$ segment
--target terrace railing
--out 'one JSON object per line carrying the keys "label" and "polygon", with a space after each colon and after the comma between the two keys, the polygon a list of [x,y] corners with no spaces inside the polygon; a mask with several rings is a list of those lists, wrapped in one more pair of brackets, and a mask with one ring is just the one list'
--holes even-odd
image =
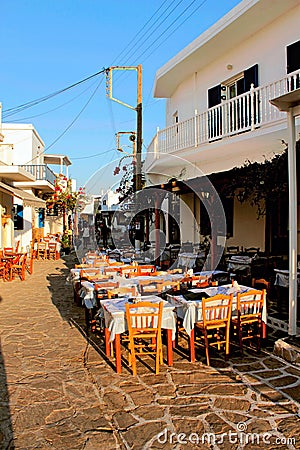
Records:
{"label": "terrace railing", "polygon": [[281,79],[263,86],[255,87],[251,85],[251,90],[232,99],[224,101],[216,106],[198,114],[193,117],[166,128],[158,131],[147,149],[148,154],[152,154],[154,159],[161,153],[166,154],[194,147],[225,138],[237,135],[244,132],[252,131],[260,127],[274,123],[283,119],[286,115],[279,111],[275,106],[271,105],[270,100],[294,90],[300,87],[300,69]]}
{"label": "terrace railing", "polygon": [[54,172],[45,164],[42,164],[38,165],[19,165],[26,170],[34,176],[36,180],[43,180],[48,182],[53,185],[55,184],[56,176]]}

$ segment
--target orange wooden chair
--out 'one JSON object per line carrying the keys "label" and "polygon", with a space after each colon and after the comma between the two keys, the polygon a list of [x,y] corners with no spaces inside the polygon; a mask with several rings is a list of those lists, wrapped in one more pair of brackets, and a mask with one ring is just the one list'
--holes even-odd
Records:
{"label": "orange wooden chair", "polygon": [[26,270],[26,266],[27,254],[26,253],[21,255],[19,260],[11,265],[11,276],[13,280],[16,274],[17,275],[18,275],[23,282],[25,279]]}
{"label": "orange wooden chair", "polygon": [[218,295],[211,297],[202,299],[202,322],[197,322],[195,325],[195,331],[200,331],[204,340],[206,355],[207,365],[210,366],[209,350],[209,346],[217,346],[219,350],[224,343],[225,345],[225,359],[227,359],[229,355],[230,335],[230,329],[232,306],[233,294],[228,295]]}
{"label": "orange wooden chair", "polygon": [[26,268],[27,272],[31,275],[33,272],[34,260],[36,259],[37,251],[32,248],[31,247],[30,253],[30,257],[26,259]]}
{"label": "orange wooden chair", "polygon": [[241,354],[243,355],[243,342],[246,340],[257,340],[257,351],[260,351],[262,331],[262,311],[266,295],[266,289],[261,290],[253,290],[246,292],[237,294],[237,317],[232,317],[232,323],[237,332]]}
{"label": "orange wooden chair", "polygon": [[128,327],[129,341],[128,345],[129,355],[129,363],[132,367],[132,372],[134,376],[137,374],[136,362],[137,356],[142,357],[146,355],[155,355],[155,373],[158,374],[160,365],[163,361],[161,329],[162,320],[163,302],[155,303],[142,301],[135,304],[126,303],[126,318]]}
{"label": "orange wooden chair", "polygon": [[47,256],[50,261],[51,259],[56,260],[57,258],[56,252],[57,244],[54,242],[50,242],[48,243],[48,247]]}

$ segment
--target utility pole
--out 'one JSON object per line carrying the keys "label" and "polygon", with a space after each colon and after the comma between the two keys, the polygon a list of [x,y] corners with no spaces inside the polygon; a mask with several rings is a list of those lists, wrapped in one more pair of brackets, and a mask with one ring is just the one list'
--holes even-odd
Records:
{"label": "utility pole", "polygon": [[141,160],[142,146],[142,67],[140,64],[137,69],[138,71],[138,82],[137,105],[136,109],[137,113],[137,136],[136,157],[136,192],[140,191],[142,188]]}
{"label": "utility pole", "polygon": [[[135,180],[134,191],[136,193],[142,190],[142,164],[141,160],[142,148],[142,64],[135,67],[123,67],[117,66],[108,68],[106,71],[107,76],[106,85],[107,96],[112,100],[117,102],[128,108],[135,110],[137,114],[136,131],[136,146],[134,147],[135,151]],[[137,100],[135,106],[133,106],[113,97],[113,72],[116,70],[135,70],[137,73]],[[137,196],[135,199],[136,208],[135,225],[135,248],[137,253],[139,253],[141,248],[141,241],[143,241],[143,235],[142,218],[138,212]]]}
{"label": "utility pole", "polygon": [[[107,69],[106,72],[107,77],[106,82],[106,88],[107,96],[112,100],[120,104],[137,112],[137,125],[136,136],[137,140],[136,145],[136,156],[135,179],[135,191],[137,192],[142,189],[142,178],[141,174],[142,170],[141,164],[142,144],[142,64],[137,66],[114,66]],[[118,99],[113,97],[113,72],[117,70],[135,70],[137,73],[137,101],[135,107]]]}

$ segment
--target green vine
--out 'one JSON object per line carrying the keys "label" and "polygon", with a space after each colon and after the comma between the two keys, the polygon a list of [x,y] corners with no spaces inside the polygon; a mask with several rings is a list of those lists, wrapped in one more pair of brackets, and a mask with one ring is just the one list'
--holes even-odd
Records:
{"label": "green vine", "polygon": [[[266,159],[260,163],[247,160],[243,166],[230,171],[227,183],[223,184],[222,192],[227,196],[236,198],[240,203],[249,202],[251,206],[256,207],[258,219],[266,214],[266,206],[269,205],[271,207],[277,203],[279,197],[288,193],[288,151],[286,147],[283,153],[276,155],[270,160]],[[300,139],[296,145],[296,152],[298,157],[300,150]]]}

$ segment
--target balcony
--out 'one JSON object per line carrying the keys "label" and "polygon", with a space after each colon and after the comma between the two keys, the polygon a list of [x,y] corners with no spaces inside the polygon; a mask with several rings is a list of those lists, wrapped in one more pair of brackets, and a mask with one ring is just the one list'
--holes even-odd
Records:
{"label": "balcony", "polygon": [[54,187],[56,176],[54,172],[45,164],[39,165],[23,165],[17,166],[30,173],[34,178],[34,182],[28,183],[16,183],[16,186],[23,187],[29,186],[38,189],[45,191],[54,191]]}
{"label": "balcony", "polygon": [[[254,139],[257,135],[255,145],[257,154],[265,149],[267,144],[266,135],[271,132],[278,134],[274,138],[274,148],[268,148],[271,152],[282,150],[279,144],[284,136],[281,129],[286,128],[286,115],[270,104],[270,100],[300,88],[300,69],[279,80],[269,84],[255,88],[252,86],[249,92],[245,93],[204,111],[184,121],[159,131],[153,139],[147,150],[146,165],[148,171],[158,164],[163,165],[164,156],[180,154],[180,157],[196,162],[202,161],[220,156],[220,147],[226,145],[226,157],[232,156],[237,152],[253,155]],[[241,139],[244,143],[241,149]],[[164,159],[170,164],[169,159]],[[214,152],[217,147],[219,150]]]}
{"label": "balcony", "polygon": [[11,182],[11,181],[16,182],[33,182],[35,179],[33,175],[28,171],[20,166],[10,165],[2,163],[0,163],[0,177]]}

